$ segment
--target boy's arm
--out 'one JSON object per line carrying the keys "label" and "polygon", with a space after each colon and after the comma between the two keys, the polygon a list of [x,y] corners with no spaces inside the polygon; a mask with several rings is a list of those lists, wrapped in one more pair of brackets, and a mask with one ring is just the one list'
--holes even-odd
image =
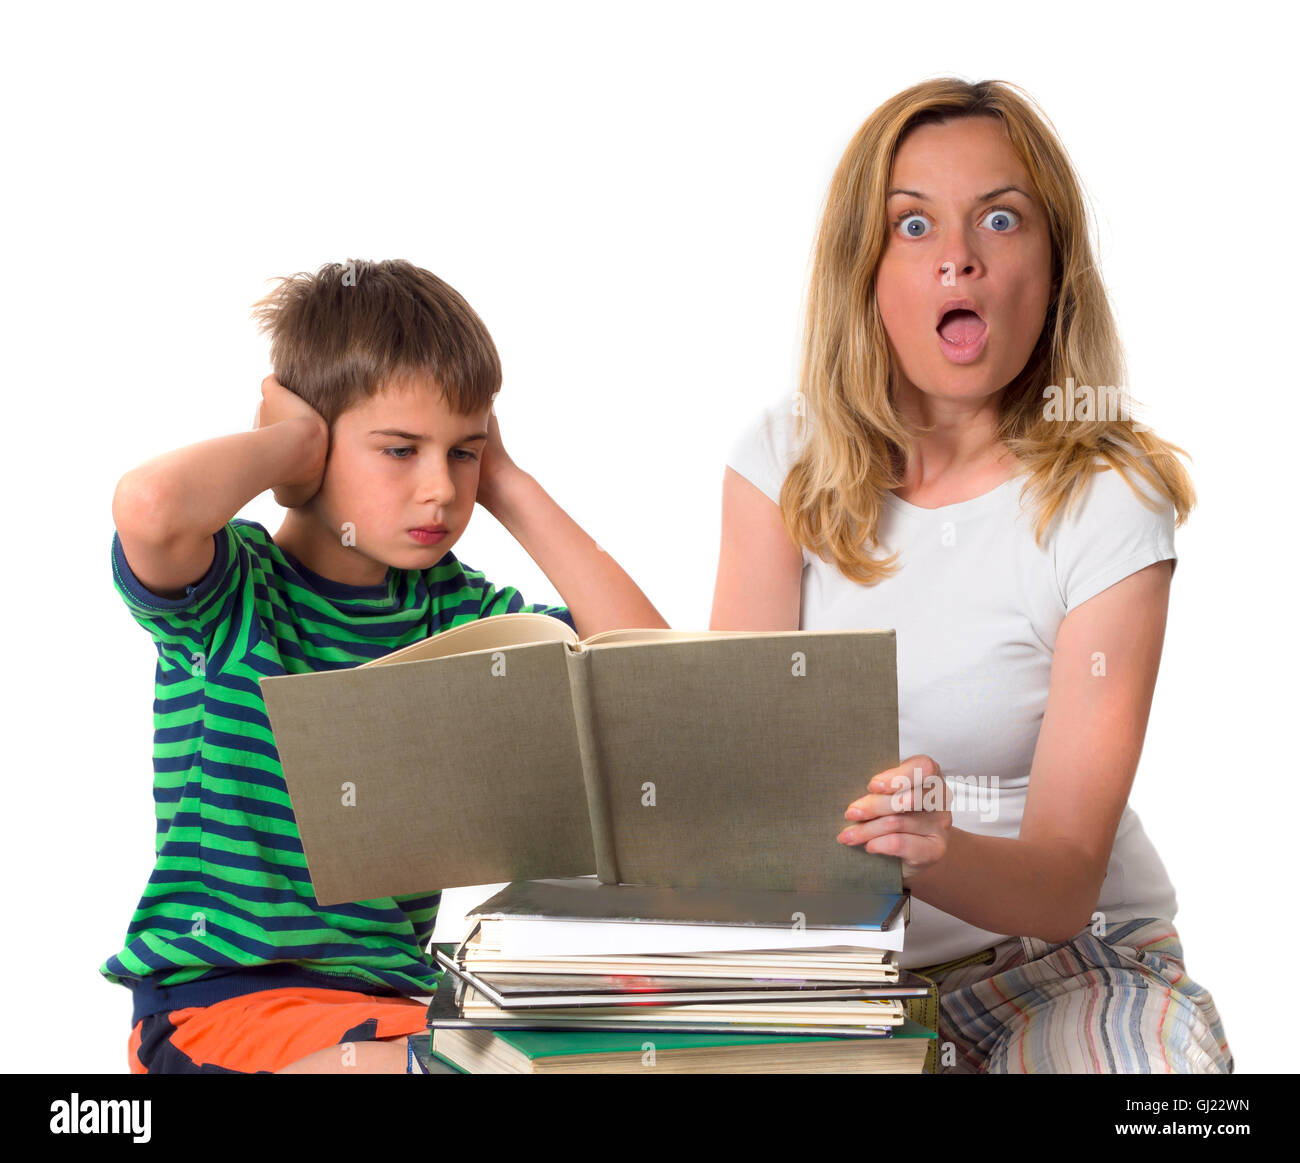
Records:
{"label": "boy's arm", "polygon": [[629,628],[667,628],[666,622],[635,583],[545,491],[531,475],[511,465],[494,478],[489,494],[480,489],[479,499],[535,561],[556,588],[573,617],[579,636],[585,638],[606,630]]}
{"label": "boy's arm", "polygon": [[314,475],[317,488],[328,448],[329,430],[322,418],[299,414],[250,431],[196,443],[155,458],[124,474],[114,491],[112,517],[128,563],[139,582],[161,597],[183,597],[185,586],[204,577],[214,557],[213,535],[251,500],[268,489],[291,484],[309,488]]}

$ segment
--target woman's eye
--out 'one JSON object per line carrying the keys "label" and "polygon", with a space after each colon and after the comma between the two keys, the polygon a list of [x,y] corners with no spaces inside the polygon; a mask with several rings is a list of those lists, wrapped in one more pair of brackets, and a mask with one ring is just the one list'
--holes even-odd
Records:
{"label": "woman's eye", "polygon": [[[925,217],[920,211],[910,210],[902,213],[896,221],[896,225],[908,238],[920,238],[928,234]],[[1009,208],[996,208],[986,215],[984,221],[994,223],[990,228],[997,233],[1006,233],[1020,223],[1020,216],[1018,212]]]}
{"label": "woman's eye", "polygon": [[398,456],[397,453],[409,454],[415,451],[414,446],[404,446],[387,448],[382,450],[385,455],[389,455],[396,459],[406,459],[409,457],[405,455]]}
{"label": "woman's eye", "polygon": [[997,220],[1006,225],[1000,226],[993,226],[994,231],[1003,233],[1008,231],[1020,222],[1019,213],[1007,208],[999,208],[990,212],[984,221]]}
{"label": "woman's eye", "polygon": [[915,238],[924,236],[925,230],[913,229],[914,225],[923,227],[925,223],[924,217],[916,211],[907,211],[902,214],[897,221],[897,226],[909,237]]}
{"label": "woman's eye", "polygon": [[479,459],[473,452],[463,449],[453,450],[453,454],[458,459],[471,462]]}

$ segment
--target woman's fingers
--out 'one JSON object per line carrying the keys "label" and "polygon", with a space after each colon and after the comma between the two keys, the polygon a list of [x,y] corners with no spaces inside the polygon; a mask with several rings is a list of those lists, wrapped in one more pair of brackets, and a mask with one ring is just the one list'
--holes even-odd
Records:
{"label": "woman's fingers", "polygon": [[895,810],[891,805],[891,795],[880,794],[865,796],[853,802],[845,812],[845,818],[851,820],[867,820],[891,813]]}
{"label": "woman's fingers", "polygon": [[[836,836],[838,841],[849,846],[863,845],[889,834],[932,834],[951,825],[951,815],[946,812],[916,812],[903,814],[890,813],[868,821],[847,826]],[[878,851],[874,847],[868,851]]]}
{"label": "woman's fingers", "polygon": [[952,824],[951,794],[938,763],[928,755],[913,755],[895,767],[879,773],[869,780],[868,794],[854,801],[845,812],[846,818],[855,822],[842,829],[836,840],[847,846],[862,846],[867,853],[894,856],[900,859],[905,882],[944,857]]}
{"label": "woman's fingers", "polygon": [[855,822],[842,829],[836,840],[847,846],[862,846],[867,853],[894,856],[900,859],[905,881],[944,857],[951,823],[951,794],[937,762],[930,756],[916,755],[904,760],[899,766],[874,775],[868,785],[868,794],[854,801],[845,812],[846,818]]}
{"label": "woman's fingers", "polygon": [[868,786],[868,792],[883,792],[897,790],[901,779],[909,783],[931,777],[941,777],[942,773],[939,764],[930,756],[921,754],[912,756],[904,760],[895,768],[889,769],[874,776]]}
{"label": "woman's fingers", "polygon": [[845,818],[852,820],[867,820],[881,815],[911,812],[926,812],[947,811],[951,805],[951,791],[940,777],[932,776],[924,779],[899,784],[899,789],[889,794],[877,794],[865,796],[851,804],[845,813]]}
{"label": "woman's fingers", "polygon": [[848,819],[868,819],[880,814],[883,809],[893,812],[946,810],[950,806],[951,798],[939,764],[928,755],[915,755],[904,761],[899,766],[877,774],[869,781],[868,794],[850,804],[845,814]]}

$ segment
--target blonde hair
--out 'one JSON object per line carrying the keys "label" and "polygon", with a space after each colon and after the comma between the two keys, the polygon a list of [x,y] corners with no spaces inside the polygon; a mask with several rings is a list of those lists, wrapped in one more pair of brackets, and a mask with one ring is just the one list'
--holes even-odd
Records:
{"label": "blonde hair", "polygon": [[1125,395],[1119,418],[1103,413],[1062,420],[1050,418],[1044,398],[1050,386],[1126,384],[1124,354],[1090,245],[1082,192],[1065,150],[1031,100],[1006,82],[942,78],[919,83],[884,102],[859,129],[840,160],[828,192],[813,253],[796,407],[802,448],[779,493],[782,517],[793,542],[836,564],[845,577],[871,586],[895,572],[898,553],[882,559],[872,557],[886,492],[900,486],[917,437],[929,430],[907,422],[891,399],[892,357],[875,296],[875,277],[888,237],[885,197],[893,162],[905,134],[919,125],[978,115],[999,117],[1046,213],[1052,241],[1052,293],[1042,333],[1023,370],[1002,390],[997,438],[1014,456],[1039,509],[1034,535],[1039,546],[1058,511],[1070,512],[1093,472],[1114,468],[1148,508],[1158,507],[1140,494],[1124,470],[1132,470],[1173,503],[1180,526],[1196,502],[1190,476],[1173,453],[1186,453],[1131,420]]}

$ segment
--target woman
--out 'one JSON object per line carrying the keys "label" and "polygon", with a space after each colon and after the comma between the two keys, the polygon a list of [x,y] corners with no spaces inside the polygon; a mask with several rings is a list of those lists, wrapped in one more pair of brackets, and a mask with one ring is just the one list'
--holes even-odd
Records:
{"label": "woman", "polygon": [[897,630],[901,753],[911,758],[875,777],[847,812],[840,842],[899,856],[913,905],[903,963],[938,982],[940,1072],[1232,1072],[1233,1062],[1212,997],[1184,973],[1173,885],[1127,801],[1141,750],[1162,648],[1174,554],[1173,533],[1196,501],[1176,448],[1128,417],[1127,398],[1094,386],[1123,384],[1123,354],[1088,242],[1082,196],[1065,151],[1029,101],[1005,83],[924,82],[884,102],[853,138],[831,182],[814,255],[799,389],[793,400],[768,408],[734,444],[725,474],[721,549],[711,628],[767,630],[891,627]]}

